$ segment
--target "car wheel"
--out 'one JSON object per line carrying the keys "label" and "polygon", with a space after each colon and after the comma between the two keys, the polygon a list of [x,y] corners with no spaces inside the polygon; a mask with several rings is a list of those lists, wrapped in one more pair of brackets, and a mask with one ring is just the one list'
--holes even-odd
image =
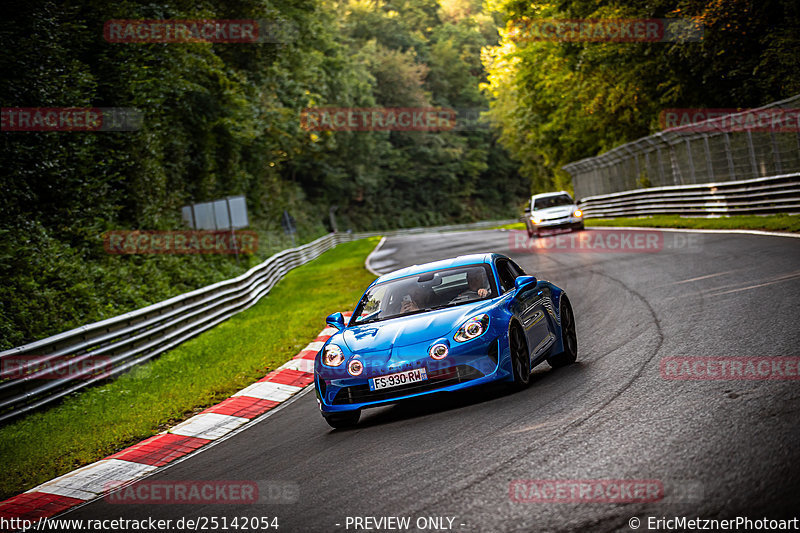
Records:
{"label": "car wheel", "polygon": [[520,327],[516,325],[511,327],[510,336],[510,343],[511,359],[513,375],[513,389],[520,390],[525,388],[529,385],[531,372],[530,363],[530,356],[525,338]]}
{"label": "car wheel", "polygon": [[564,351],[547,359],[551,367],[556,368],[563,367],[575,362],[577,358],[577,339],[574,316],[569,300],[565,297],[562,297],[560,307],[562,338]]}
{"label": "car wheel", "polygon": [[533,238],[535,234],[534,230],[532,228],[530,225],[529,221],[527,224],[526,222],[526,227],[527,233],[529,238]]}
{"label": "car wheel", "polygon": [[355,426],[358,422],[360,417],[360,410],[356,410],[354,411],[346,412],[327,415],[323,415],[327,423],[334,429],[341,429]]}

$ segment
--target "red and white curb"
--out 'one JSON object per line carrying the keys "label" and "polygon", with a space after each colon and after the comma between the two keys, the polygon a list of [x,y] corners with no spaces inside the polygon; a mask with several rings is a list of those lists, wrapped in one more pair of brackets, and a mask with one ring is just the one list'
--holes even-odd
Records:
{"label": "red and white curb", "polygon": [[184,421],[167,431],[156,435],[96,462],[42,484],[24,493],[0,502],[0,517],[7,519],[16,518],[33,521],[52,516],[73,507],[102,496],[111,490],[152,472],[207,445],[233,432],[294,396],[313,382],[313,368],[315,356],[327,339],[337,331],[329,327],[322,330],[319,335],[292,359],[260,380],[219,403]]}

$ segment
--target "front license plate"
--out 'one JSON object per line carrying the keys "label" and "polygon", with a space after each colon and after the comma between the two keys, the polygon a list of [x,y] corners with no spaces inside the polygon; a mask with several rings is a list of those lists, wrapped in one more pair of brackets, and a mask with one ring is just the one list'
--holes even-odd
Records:
{"label": "front license plate", "polygon": [[425,367],[420,369],[410,370],[373,378],[369,380],[369,385],[371,391],[399,386],[407,384],[419,382],[428,380]]}

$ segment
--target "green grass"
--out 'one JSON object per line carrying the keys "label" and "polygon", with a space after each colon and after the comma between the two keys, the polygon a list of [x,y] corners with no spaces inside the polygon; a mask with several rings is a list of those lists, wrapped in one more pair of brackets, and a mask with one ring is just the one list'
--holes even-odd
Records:
{"label": "green grass", "polygon": [[46,411],[29,415],[0,429],[0,458],[3,474],[0,480],[0,499],[7,498],[69,471],[102,458],[161,431],[240,390],[290,359],[325,327],[324,317],[332,312],[350,310],[365,288],[374,278],[364,267],[364,260],[380,239],[372,238],[340,245],[309,264],[293,270],[256,305],[156,359],[108,383],[78,393]]}
{"label": "green grass", "polygon": [[[650,217],[630,218],[596,219],[587,219],[584,223],[588,226],[622,226],[683,228],[698,229],[740,229],[800,232],[800,215],[782,215],[754,216],[735,216],[720,218],[687,218],[674,215],[659,215]],[[525,224],[521,222],[502,226],[498,229],[504,229],[525,230]]]}

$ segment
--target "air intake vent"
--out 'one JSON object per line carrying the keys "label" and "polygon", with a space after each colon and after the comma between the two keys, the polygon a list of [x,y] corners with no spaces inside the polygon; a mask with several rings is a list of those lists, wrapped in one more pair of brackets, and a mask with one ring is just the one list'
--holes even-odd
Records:
{"label": "air intake vent", "polygon": [[499,338],[496,338],[490,345],[488,352],[488,356],[493,362],[496,365],[498,361],[499,345]]}

